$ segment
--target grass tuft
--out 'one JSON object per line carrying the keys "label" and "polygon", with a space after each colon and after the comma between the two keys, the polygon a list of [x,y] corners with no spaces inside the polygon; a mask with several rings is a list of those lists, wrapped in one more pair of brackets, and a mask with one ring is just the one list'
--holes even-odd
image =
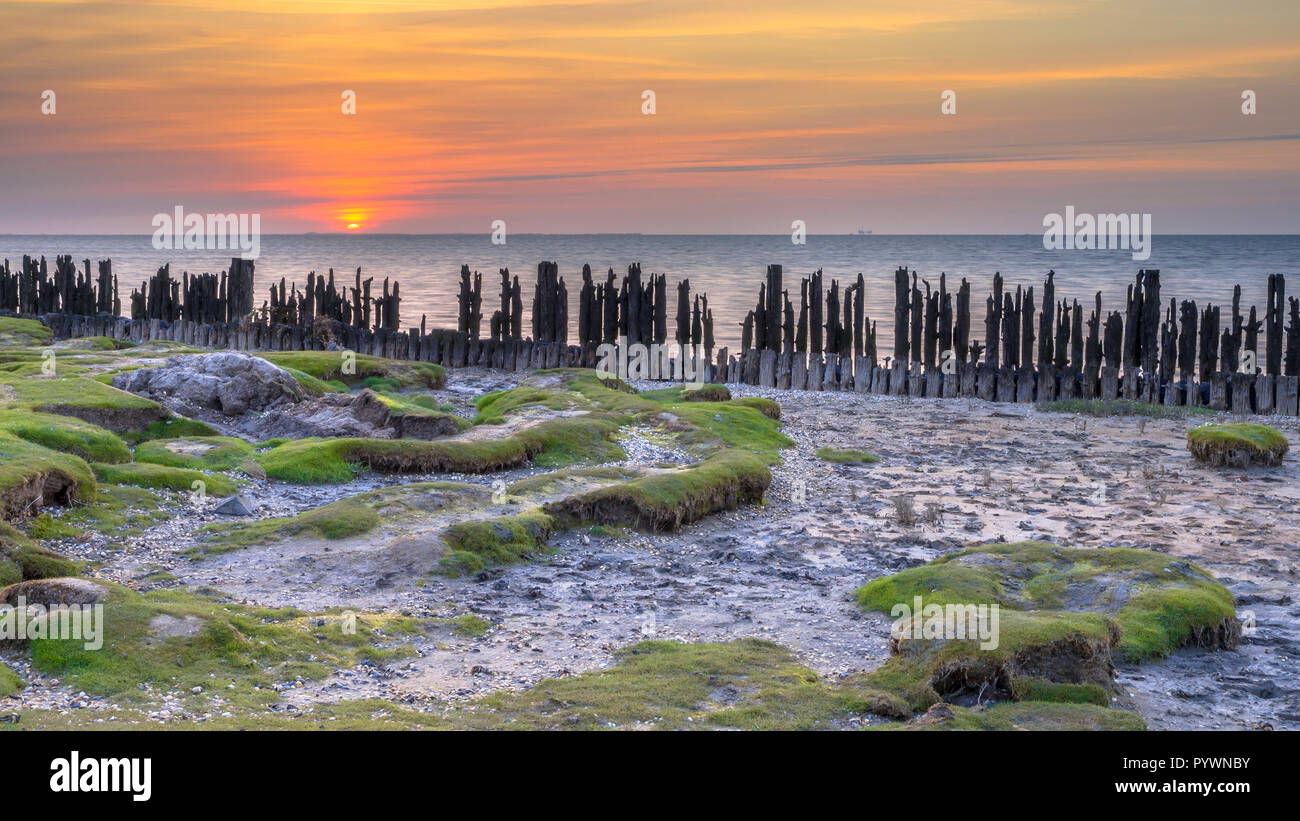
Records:
{"label": "grass tuft", "polygon": [[91,467],[99,481],[112,484],[186,492],[194,491],[196,482],[202,482],[206,494],[217,496],[231,496],[238,490],[237,483],[222,474],[210,474],[195,470],[143,462],[123,464],[92,463]]}
{"label": "grass tuft", "polygon": [[1188,448],[1197,462],[1212,466],[1224,466],[1245,467],[1252,464],[1271,466],[1278,466],[1289,449],[1287,438],[1276,430],[1260,424],[1242,423],[1207,424],[1187,432]]}

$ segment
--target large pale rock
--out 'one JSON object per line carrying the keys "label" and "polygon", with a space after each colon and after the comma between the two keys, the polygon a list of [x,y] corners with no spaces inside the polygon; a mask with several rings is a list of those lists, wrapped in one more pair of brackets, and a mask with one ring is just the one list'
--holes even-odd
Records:
{"label": "large pale rock", "polygon": [[174,356],[158,367],[142,369],[118,375],[112,382],[116,387],[163,402],[188,415],[195,415],[202,411],[218,411],[227,416],[238,416],[251,412],[258,412],[304,399],[305,392],[295,378],[283,369],[261,358],[238,352],[228,352]]}

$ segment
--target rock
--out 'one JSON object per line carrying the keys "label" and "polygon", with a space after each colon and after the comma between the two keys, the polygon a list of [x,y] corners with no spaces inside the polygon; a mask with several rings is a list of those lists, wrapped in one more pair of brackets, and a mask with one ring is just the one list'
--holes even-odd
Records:
{"label": "rock", "polygon": [[260,412],[288,403],[302,400],[307,395],[296,379],[285,370],[263,359],[240,352],[229,351],[216,353],[173,356],[159,367],[142,369],[118,375],[113,381],[114,386],[171,405],[187,415],[195,415],[202,411],[218,411],[227,416],[238,416],[251,412]]}
{"label": "rock", "polygon": [[930,707],[926,713],[907,722],[908,726],[934,726],[943,724],[953,720],[955,716],[949,704],[942,702],[938,702]]}
{"label": "rock", "polygon": [[73,577],[59,577],[47,579],[25,581],[10,585],[0,590],[0,604],[16,606],[20,598],[28,605],[81,605],[98,603],[107,595],[108,589],[99,583],[91,580]]}
{"label": "rock", "polygon": [[254,511],[253,506],[248,499],[241,494],[237,494],[220,501],[213,511],[218,514],[232,516],[250,516],[254,515]]}
{"label": "rock", "polygon": [[257,439],[323,437],[404,438],[432,439],[459,433],[459,427],[453,415],[439,413],[421,414],[395,412],[379,396],[369,389],[364,389],[357,394],[333,393],[278,408],[276,413],[266,415],[244,429],[245,434]]}
{"label": "rock", "polygon": [[357,394],[327,394],[298,404],[279,413],[273,422],[278,428],[270,433],[284,432],[299,437],[324,435],[333,436],[357,436],[379,438],[394,438],[395,431],[380,431],[388,427],[389,413],[387,406],[368,388]]}

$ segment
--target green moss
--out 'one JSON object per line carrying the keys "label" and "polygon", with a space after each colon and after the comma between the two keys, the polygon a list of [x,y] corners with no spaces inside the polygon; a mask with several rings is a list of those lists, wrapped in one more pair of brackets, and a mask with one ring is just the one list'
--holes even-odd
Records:
{"label": "green moss", "polygon": [[567,678],[545,680],[522,692],[499,692],[446,715],[452,726],[469,728],[558,729],[764,729],[769,730],[832,729],[842,720],[880,715],[904,717],[906,708],[892,696],[861,686],[856,678],[828,685],[781,646],[757,639],[743,639],[722,643],[683,643],[648,640],[616,652],[616,666]]}
{"label": "green moss", "polygon": [[172,417],[155,421],[146,426],[137,438],[137,441],[147,441],[161,439],[174,439],[190,437],[213,437],[218,435],[215,429],[203,422],[183,417]]}
{"label": "green moss", "polygon": [[[447,374],[442,366],[425,362],[392,360],[356,353],[352,373],[344,373],[344,351],[295,351],[258,354],[263,358],[283,368],[293,370],[324,382],[338,382],[350,386],[365,385],[368,379],[373,384],[390,389],[413,387],[442,388]],[[321,386],[312,384],[308,388]]]}
{"label": "green moss", "polygon": [[12,406],[44,410],[84,418],[83,413],[99,412],[105,414],[141,412],[162,418],[168,415],[157,403],[87,378],[76,376],[62,376],[43,378],[27,378],[6,375],[0,378],[0,384],[8,387],[13,393]]}
{"label": "green moss", "polygon": [[351,496],[296,515],[245,521],[221,522],[203,527],[201,532],[208,536],[191,554],[196,555],[214,555],[245,547],[301,536],[333,540],[347,538],[371,532],[381,525],[398,523],[405,518],[459,505],[481,505],[489,496],[489,491],[479,486],[448,482],[426,482],[388,487]]}
{"label": "green moss", "polygon": [[5,517],[9,518],[23,514],[27,498],[26,490],[38,481],[47,482],[42,477],[58,476],[69,488],[67,495],[73,501],[88,501],[92,498],[95,486],[95,479],[87,463],[77,456],[58,452],[5,433],[0,433],[0,503]]}
{"label": "green moss", "polygon": [[451,439],[438,441],[357,439],[306,439],[285,443],[255,457],[271,478],[306,484],[334,483],[348,481],[367,468],[385,472],[414,473],[488,473],[532,463],[542,467],[558,467],[576,463],[609,461],[623,457],[623,452],[611,440],[622,420],[602,414],[552,419],[498,439]]}
{"label": "green moss", "polygon": [[1235,643],[1235,607],[1233,595],[1201,568],[1159,553],[1123,548],[1068,548],[1040,541],[975,547],[939,558],[933,562],[867,583],[857,591],[858,602],[866,609],[888,612],[897,604],[911,605],[917,596],[926,604],[1000,604],[1004,623],[1016,611],[1036,612],[1059,618],[1073,617],[1085,609],[1115,620],[1120,632],[1114,649],[1131,661],[1164,656],[1181,646],[1230,646]]}
{"label": "green moss", "polygon": [[450,620],[452,627],[458,634],[469,637],[481,637],[487,633],[491,626],[490,622],[474,614],[470,613],[461,615]]}
{"label": "green moss", "polygon": [[131,459],[130,451],[120,437],[110,431],[72,417],[28,411],[0,411],[0,430],[10,433],[19,438],[60,452],[72,454],[88,461],[111,462],[125,462]]}
{"label": "green moss", "polygon": [[37,670],[63,678],[68,686],[127,705],[149,701],[151,694],[140,689],[142,684],[173,691],[192,709],[207,709],[209,694],[190,695],[193,685],[207,689],[233,682],[236,689],[220,691],[223,698],[233,706],[261,710],[280,698],[270,685],[300,676],[311,680],[366,659],[382,661],[410,654],[403,636],[421,628],[419,621],[389,616],[357,616],[353,633],[343,628],[350,620],[343,614],[307,614],[292,608],[272,609],[240,606],[214,597],[172,589],[140,594],[112,585],[103,614],[104,644],[101,650],[86,649],[81,641],[31,640],[31,658]]}
{"label": "green moss", "polygon": [[239,488],[234,481],[222,474],[210,474],[199,471],[143,462],[124,464],[107,464],[95,463],[91,465],[99,481],[114,484],[187,492],[193,491],[195,482],[202,482],[206,493],[215,496],[232,496]]}
{"label": "green moss", "polygon": [[821,447],[815,452],[816,457],[824,461],[835,463],[848,463],[871,464],[879,461],[879,457],[867,451],[858,449],[837,449],[826,447]]}
{"label": "green moss", "polygon": [[643,398],[658,402],[697,401],[720,402],[730,401],[732,397],[730,390],[724,385],[711,383],[700,385],[681,385],[668,388],[646,391],[642,391],[638,394]]}
{"label": "green moss", "polygon": [[395,379],[388,377],[371,376],[364,379],[360,383],[362,387],[377,391],[396,391],[401,389],[402,383]]}
{"label": "green moss", "polygon": [[344,383],[334,380],[328,381],[317,378],[305,372],[292,367],[281,366],[286,372],[290,374],[310,396],[320,396],[327,393],[348,393],[348,386]]}
{"label": "green moss", "polygon": [[1258,464],[1274,466],[1280,464],[1289,447],[1286,437],[1274,429],[1260,424],[1240,423],[1207,424],[1187,432],[1188,448],[1198,462],[1214,466],[1224,465],[1242,467],[1252,464]]}
{"label": "green moss", "polygon": [[[533,377],[539,384],[526,384],[508,391],[486,394],[477,400],[478,416],[475,424],[499,423],[512,413],[531,408],[566,410],[591,407],[608,413],[634,416],[649,424],[663,423],[665,411],[676,419],[668,425],[684,443],[706,451],[725,446],[760,454],[770,463],[779,462],[779,450],[793,445],[793,441],[779,432],[779,405],[766,399],[741,399],[729,401],[700,401],[708,396],[688,398],[689,391],[680,386],[640,394],[617,379],[601,380],[594,371],[578,369],[556,369],[536,372]],[[561,382],[564,390],[553,386]]]}
{"label": "green moss", "polygon": [[707,444],[708,437],[717,440],[731,448],[760,455],[768,464],[778,463],[780,450],[793,446],[793,440],[781,433],[777,422],[754,408],[736,401],[725,403],[703,402],[686,402],[668,405],[668,410],[675,416],[707,434],[706,438],[684,433],[681,438],[689,444]]}
{"label": "green moss", "polygon": [[243,462],[253,458],[254,450],[251,445],[237,438],[222,436],[197,436],[178,439],[153,440],[142,443],[135,450],[135,461],[196,470],[211,470],[222,471],[235,469]]}
{"label": "green moss", "polygon": [[518,514],[476,521],[457,523],[444,532],[443,539],[453,550],[440,564],[445,574],[456,576],[477,572],[485,566],[515,563],[547,550],[545,540],[555,527],[554,520],[538,508]]}
{"label": "green moss", "polygon": [[62,340],[54,345],[58,350],[104,352],[113,352],[137,347],[138,343],[127,340],[121,340],[103,336],[88,336]]}
{"label": "green moss", "polygon": [[544,509],[566,527],[584,523],[620,525],[657,530],[673,530],[715,512],[760,502],[772,478],[764,460],[754,454],[722,449],[697,465],[666,473],[659,473],[619,484],[594,490],[546,505]]}
{"label": "green moss", "polygon": [[724,402],[732,400],[731,391],[724,385],[711,383],[684,390],[683,399],[690,401]]}
{"label": "green moss", "polygon": [[461,417],[442,411],[428,395],[411,395],[387,391],[375,393],[376,398],[388,408],[393,418],[410,417],[420,417],[420,421],[436,419],[451,419],[454,424],[450,427],[452,431],[472,427],[471,423]]}
{"label": "green moss", "polygon": [[0,345],[31,345],[47,343],[51,341],[53,334],[52,330],[36,320],[22,319],[11,317],[0,317]]}
{"label": "green moss", "polygon": [[631,479],[637,476],[637,471],[622,467],[604,466],[587,468],[572,468],[547,472],[526,478],[509,486],[506,491],[512,495],[544,495],[553,493],[563,487],[581,487],[586,485],[611,483]]}
{"label": "green moss", "polygon": [[1216,411],[1200,406],[1169,406],[1124,399],[1105,400],[1097,399],[1070,399],[1036,403],[1036,409],[1043,412],[1072,413],[1096,417],[1135,416],[1158,418],[1182,418],[1206,415],[1213,415]]}
{"label": "green moss", "polygon": [[[1216,648],[1225,644],[1227,640],[1223,633],[1228,622],[1235,622],[1235,601],[1230,592],[1216,584],[1199,583],[1190,588],[1173,588],[1157,587],[1136,593],[1128,604],[1118,611],[1117,618],[1123,631],[1123,639],[1119,649],[1128,660],[1137,661],[1154,657],[1163,657],[1184,646],[1205,646]],[[1234,635],[1230,644],[1236,644]]]}
{"label": "green moss", "polygon": [[78,565],[54,552],[42,548],[20,531],[8,524],[0,522],[0,587],[26,580],[78,575]]}
{"label": "green moss", "polygon": [[889,613],[897,604],[911,605],[915,597],[921,597],[925,603],[945,606],[949,604],[986,604],[999,603],[1003,597],[1002,575],[992,568],[971,567],[946,561],[943,556],[933,562],[905,570],[897,574],[872,580],[858,589],[855,596],[862,609]]}
{"label": "green moss", "polygon": [[900,636],[896,636],[893,655],[880,667],[863,676],[868,685],[896,695],[915,711],[922,711],[940,700],[977,699],[996,701],[1015,698],[1022,689],[1022,679],[1050,676],[1052,683],[1070,684],[1088,688],[1095,686],[1107,691],[1112,687],[1110,653],[1120,633],[1113,620],[1104,614],[1000,610],[995,647],[981,647],[979,639],[914,639],[912,621],[903,618]]}
{"label": "green moss", "polygon": [[471,551],[452,550],[439,559],[439,570],[442,574],[452,578],[468,577],[476,575],[485,569],[487,565],[483,558]]}
{"label": "green moss", "polygon": [[510,390],[488,393],[477,398],[474,403],[478,412],[473,424],[501,424],[507,415],[530,408],[537,408],[553,410],[565,410],[590,405],[575,395],[527,386],[522,386]]}
{"label": "green moss", "polygon": [[781,417],[781,409],[779,404],[775,401],[770,399],[759,397],[742,397],[731,401],[734,403],[741,406],[753,408],[774,421],[780,421]]}
{"label": "green moss", "polygon": [[349,537],[372,531],[381,521],[371,506],[352,496],[294,516],[262,519],[252,522],[222,523],[206,526],[204,531],[219,535],[219,544],[204,545],[204,553],[218,553],[228,549],[262,543],[302,534],[310,534],[329,540]]}
{"label": "green moss", "polygon": [[25,687],[25,682],[7,666],[2,662],[0,662],[0,699],[6,698],[22,691]]}
{"label": "green moss", "polygon": [[1110,697],[1105,688],[1095,684],[1079,684],[1057,683],[1041,679],[1023,678],[1016,681],[1015,697],[1017,701],[1029,701],[1080,704],[1093,704],[1103,707],[1109,707]]}
{"label": "green moss", "polygon": [[32,537],[43,540],[76,538],[89,531],[112,534],[118,537],[125,537],[137,534],[143,529],[169,517],[172,509],[165,501],[149,490],[101,483],[96,489],[91,503],[44,513],[23,522],[23,526]]}

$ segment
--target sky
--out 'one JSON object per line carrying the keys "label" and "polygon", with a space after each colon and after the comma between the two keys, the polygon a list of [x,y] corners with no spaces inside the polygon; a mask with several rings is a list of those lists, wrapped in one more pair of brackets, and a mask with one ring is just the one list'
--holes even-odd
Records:
{"label": "sky", "polygon": [[[228,2],[6,2],[0,18],[0,233],[151,233],[157,213],[258,213],[263,234],[327,231],[428,233],[489,231],[497,219],[515,233],[786,233],[801,219],[810,233],[1039,233],[1048,212],[1151,213],[1155,233],[1296,233],[1300,226],[1300,4],[1290,0],[836,0],[798,3],[745,0],[346,2],[267,0]],[[1256,114],[1242,114],[1244,90],[1254,91]],[[953,91],[957,113],[942,113],[943,92]],[[356,114],[342,111],[347,91],[355,93]],[[54,92],[54,114],[43,113],[47,90]],[[654,114],[645,113],[645,91],[654,93]]]}

